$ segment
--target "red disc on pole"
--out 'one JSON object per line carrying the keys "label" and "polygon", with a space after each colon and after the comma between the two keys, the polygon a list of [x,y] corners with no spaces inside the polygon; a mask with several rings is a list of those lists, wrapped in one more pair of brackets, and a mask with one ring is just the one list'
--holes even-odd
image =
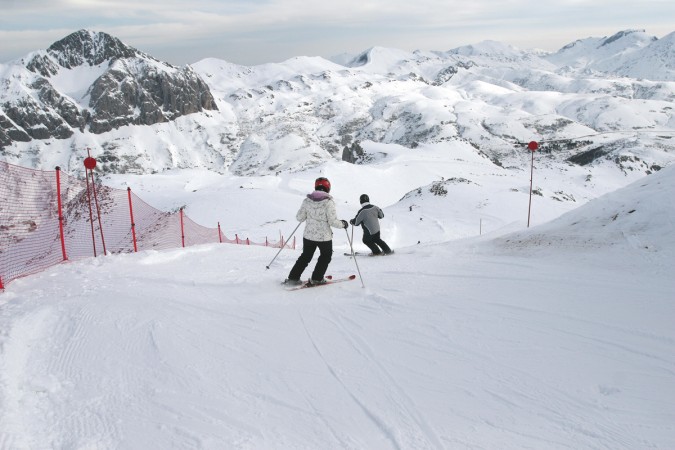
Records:
{"label": "red disc on pole", "polygon": [[88,157],[84,159],[84,165],[86,169],[92,170],[94,169],[96,165],[96,161],[95,158],[91,157]]}
{"label": "red disc on pole", "polygon": [[536,141],[532,141],[528,143],[528,149],[533,152],[537,150],[539,145],[538,144]]}

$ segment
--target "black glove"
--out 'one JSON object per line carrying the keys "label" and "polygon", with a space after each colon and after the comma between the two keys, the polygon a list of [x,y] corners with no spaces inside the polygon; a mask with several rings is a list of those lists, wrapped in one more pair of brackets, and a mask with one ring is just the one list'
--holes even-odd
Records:
{"label": "black glove", "polygon": [[347,229],[345,228],[348,228],[348,224],[347,221],[343,220],[341,220],[343,227],[343,228]]}
{"label": "black glove", "polygon": [[352,219],[348,222],[352,225],[355,225],[355,219]]}

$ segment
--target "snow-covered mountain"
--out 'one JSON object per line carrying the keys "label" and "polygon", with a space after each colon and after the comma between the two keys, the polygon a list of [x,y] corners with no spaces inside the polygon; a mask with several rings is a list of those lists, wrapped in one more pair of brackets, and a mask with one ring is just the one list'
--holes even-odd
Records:
{"label": "snow-covered mountain", "polygon": [[[46,50],[32,53],[18,61],[0,67],[2,86],[0,93],[0,144],[3,149],[14,144],[17,153],[31,152],[33,148],[49,145],[52,140],[68,140],[75,148],[78,135],[99,135],[114,129],[125,128],[128,134],[133,134],[133,125],[146,126],[173,120],[184,115],[216,109],[208,87],[190,67],[180,69],[157,60],[124,44],[108,34],[81,30],[55,43]],[[100,144],[110,148],[111,143]]]}
{"label": "snow-covered mountain", "polygon": [[597,38],[589,38],[576,41],[564,47],[556,53],[543,57],[565,71],[571,69],[588,73],[597,72],[600,77],[611,75],[630,78],[645,79],[656,81],[675,81],[675,31],[660,39],[646,34],[644,30],[626,30],[609,37]]}
{"label": "snow-covered mountain", "polygon": [[57,165],[70,172],[81,172],[87,146],[99,160],[101,172],[146,173],[175,168],[200,168],[243,175],[262,175],[315,167],[331,159],[365,163],[383,155],[369,153],[367,143],[399,145],[417,151],[427,145],[443,145],[450,154],[465,146],[501,167],[522,166],[529,156],[522,143],[538,139],[548,159],[564,165],[569,161],[589,167],[606,164],[647,174],[673,161],[675,74],[673,70],[673,33],[659,40],[640,31],[624,31],[610,37],[582,39],[551,55],[488,41],[447,51],[407,51],[375,47],[351,58],[339,57],[340,64],[317,57],[296,57],[282,63],[247,67],[209,58],[183,68],[172,67],[128,46],[106,33],[81,30],[43,50],[0,66],[0,157],[11,163],[49,169]]}

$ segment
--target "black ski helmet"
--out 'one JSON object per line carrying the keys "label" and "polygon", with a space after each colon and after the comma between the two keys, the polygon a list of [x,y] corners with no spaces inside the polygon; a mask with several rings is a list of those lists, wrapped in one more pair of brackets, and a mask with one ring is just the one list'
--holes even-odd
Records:
{"label": "black ski helmet", "polygon": [[361,204],[368,203],[370,202],[369,197],[367,194],[362,194],[359,199],[359,200]]}

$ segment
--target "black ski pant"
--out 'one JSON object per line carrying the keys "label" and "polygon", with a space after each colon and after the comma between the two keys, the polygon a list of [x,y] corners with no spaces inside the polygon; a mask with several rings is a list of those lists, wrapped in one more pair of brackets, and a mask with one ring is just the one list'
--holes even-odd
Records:
{"label": "black ski pant", "polygon": [[373,234],[368,233],[364,229],[363,243],[369,247],[373,254],[377,255],[383,252],[386,254],[391,253],[391,249],[380,237],[380,232]]}
{"label": "black ski pant", "polygon": [[322,280],[327,270],[329,264],[332,258],[333,249],[332,248],[332,240],[319,242],[310,240],[303,238],[303,248],[302,253],[297,260],[287,277],[292,280],[299,280],[303,272],[311,261],[317,248],[319,249],[320,254],[311,276],[312,280]]}

